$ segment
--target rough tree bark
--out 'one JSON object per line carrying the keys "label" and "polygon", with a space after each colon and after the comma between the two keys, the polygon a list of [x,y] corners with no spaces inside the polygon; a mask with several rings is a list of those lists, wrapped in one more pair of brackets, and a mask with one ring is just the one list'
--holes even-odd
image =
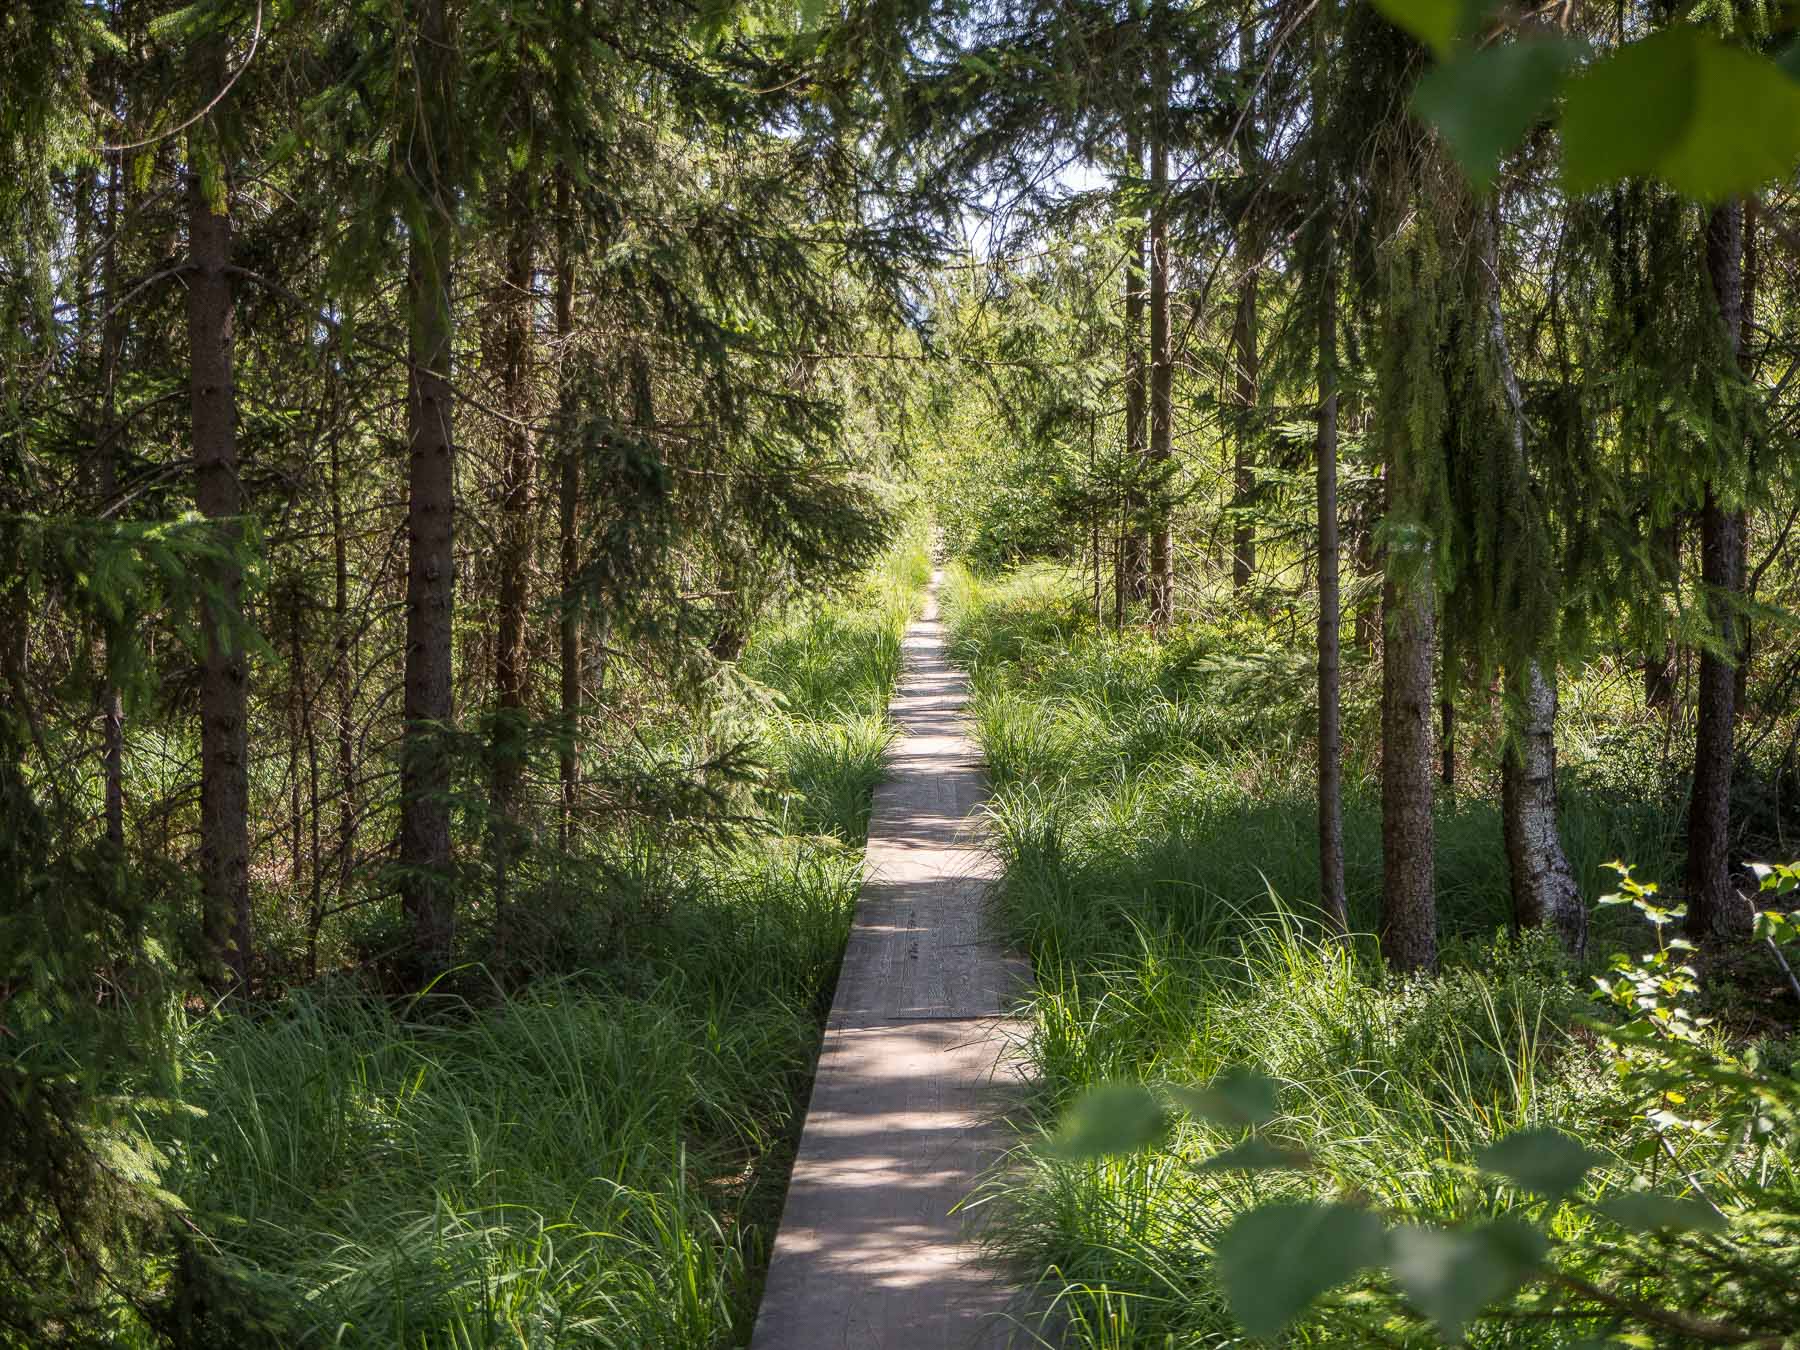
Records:
{"label": "rough tree bark", "polygon": [[530,368],[534,261],[534,232],[527,179],[520,173],[507,191],[504,296],[500,305],[498,344],[502,409],[509,420],[501,426],[502,460],[499,487],[497,643],[495,657],[496,707],[491,748],[493,770],[491,844],[496,925],[500,940],[504,940],[511,867],[524,833],[519,800],[526,760],[529,663],[526,646],[528,595],[533,533],[531,509],[535,471],[531,410]]}
{"label": "rough tree bark", "polygon": [[[238,463],[234,362],[235,321],[231,255],[232,235],[224,167],[204,125],[193,130],[187,173],[190,263],[187,271],[191,409],[196,505],[202,516],[219,522],[221,553],[205,564],[211,599],[203,628],[200,691],[201,744],[200,849],[203,936],[213,979],[241,991],[249,978],[253,937],[248,878],[247,664],[242,630],[242,567],[238,547],[244,503]],[[199,85],[212,90],[225,87],[225,46],[208,40],[198,62]],[[206,173],[206,156],[213,159],[213,174]]]}
{"label": "rough tree bark", "polygon": [[454,453],[450,375],[453,329],[451,309],[454,197],[440,176],[450,145],[449,39],[443,0],[414,0],[417,110],[405,161],[420,202],[408,253],[408,559],[399,853],[402,866],[401,901],[413,928],[415,961],[422,977],[441,971],[450,960],[454,938],[450,824],[450,763],[446,735],[453,723],[452,640],[454,593]]}
{"label": "rough tree bark", "polygon": [[1432,755],[1433,745],[1435,597],[1428,563],[1411,579],[1398,576],[1395,551],[1390,549],[1384,586],[1385,635],[1383,647],[1382,774],[1383,898],[1379,933],[1382,953],[1390,966],[1401,971],[1432,970],[1436,963],[1436,939]]}
{"label": "rough tree bark", "polygon": [[1587,916],[1577,881],[1559,839],[1556,808],[1554,727],[1557,705],[1556,688],[1537,661],[1531,661],[1517,674],[1508,704],[1509,732],[1502,773],[1503,832],[1508,859],[1515,927],[1522,928],[1553,927],[1567,950],[1578,957],[1586,950]]}
{"label": "rough tree bark", "polygon": [[[1701,522],[1702,581],[1718,647],[1702,650],[1698,680],[1695,768],[1689,807],[1687,883],[1689,894],[1687,926],[1690,932],[1707,937],[1736,937],[1745,931],[1747,913],[1733,891],[1729,872],[1730,804],[1734,749],[1735,693],[1734,656],[1738,650],[1733,601],[1743,582],[1743,541],[1739,515],[1722,503],[1713,482],[1707,482]],[[1742,207],[1734,202],[1714,209],[1707,225],[1706,262],[1726,341],[1741,363],[1743,351]]]}

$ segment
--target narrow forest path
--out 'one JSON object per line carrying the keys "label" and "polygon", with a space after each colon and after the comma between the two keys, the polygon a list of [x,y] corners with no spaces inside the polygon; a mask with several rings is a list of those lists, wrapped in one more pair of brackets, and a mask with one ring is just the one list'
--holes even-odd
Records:
{"label": "narrow forest path", "polygon": [[1014,1055],[1023,1027],[1004,1018],[1031,975],[1027,959],[1007,954],[981,932],[985,895],[996,871],[977,833],[986,784],[977,748],[962,730],[968,680],[947,661],[936,595],[943,573],[935,572],[922,616],[906,632],[903,676],[889,713],[901,729],[874,797],[862,890],[839,977],[752,1345],[754,1350],[963,1350],[1008,1344],[1013,1292],[980,1262],[963,1217],[950,1211],[968,1196],[1006,1140],[994,1116],[1017,1072]]}

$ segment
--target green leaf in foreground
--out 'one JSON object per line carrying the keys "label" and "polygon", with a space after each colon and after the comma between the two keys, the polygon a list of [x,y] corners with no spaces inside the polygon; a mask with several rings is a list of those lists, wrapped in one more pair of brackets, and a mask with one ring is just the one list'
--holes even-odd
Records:
{"label": "green leaf in foreground", "polygon": [[1417,84],[1413,98],[1414,110],[1435,126],[1477,191],[1485,191],[1492,183],[1502,158],[1550,108],[1566,72],[1581,52],[1578,44],[1556,39],[1530,39],[1493,45],[1458,57],[1427,72]]}
{"label": "green leaf in foreground", "polygon": [[1233,1314],[1252,1336],[1273,1337],[1320,1295],[1382,1261],[1384,1229],[1380,1218],[1365,1210],[1343,1205],[1301,1201],[1265,1205],[1241,1215],[1220,1238],[1215,1251],[1215,1269]]}
{"label": "green leaf in foreground", "polygon": [[1791,169],[1800,155],[1800,84],[1767,59],[1723,43],[1695,27],[1675,27],[1627,45],[1572,78],[1567,86],[1562,123],[1565,183],[1572,192],[1586,192],[1628,176],[1655,175],[1682,193],[1704,200],[1719,200],[1756,188]]}
{"label": "green leaf in foreground", "polygon": [[1398,1227],[1390,1236],[1391,1249],[1390,1264],[1396,1282],[1419,1311],[1432,1320],[1448,1340],[1460,1340],[1463,1329],[1483,1308],[1511,1294],[1539,1268],[1548,1247],[1545,1237],[1520,1219],[1508,1217],[1471,1229],[1443,1230],[1420,1226]]}
{"label": "green leaf in foreground", "polygon": [[1636,1231],[1693,1231],[1720,1232],[1726,1229],[1727,1223],[1714,1209],[1698,1199],[1674,1197],[1650,1191],[1628,1191],[1610,1197],[1596,1206],[1598,1211],[1622,1227]]}
{"label": "green leaf in foreground", "polygon": [[1218,1124],[1237,1128],[1261,1125],[1274,1118],[1278,1112],[1278,1087],[1274,1080],[1250,1070],[1236,1068],[1226,1070],[1204,1087],[1171,1086],[1168,1091],[1176,1103],[1191,1114]]}
{"label": "green leaf in foreground", "polygon": [[1105,1083],[1089,1091],[1066,1112],[1055,1134],[1043,1151],[1055,1157],[1071,1160],[1087,1159],[1111,1154],[1128,1153],[1155,1143],[1164,1133],[1168,1124],[1164,1110],[1147,1088],[1137,1083]]}
{"label": "green leaf in foreground", "polygon": [[1397,26],[1405,30],[1442,57],[1447,56],[1459,40],[1472,31],[1488,6],[1483,0],[1374,0],[1375,8]]}
{"label": "green leaf in foreground", "polygon": [[1550,1128],[1539,1128],[1515,1133],[1483,1149],[1476,1157],[1481,1169],[1504,1176],[1524,1188],[1544,1196],[1553,1202],[1559,1201],[1580,1185],[1587,1172],[1604,1160],[1604,1156],[1587,1148],[1566,1133]]}

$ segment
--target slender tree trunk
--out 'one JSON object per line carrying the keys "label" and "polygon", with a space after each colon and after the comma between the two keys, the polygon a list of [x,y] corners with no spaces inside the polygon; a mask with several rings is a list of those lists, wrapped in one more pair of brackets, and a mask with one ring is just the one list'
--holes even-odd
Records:
{"label": "slender tree trunk", "polygon": [[574,255],[572,235],[570,183],[566,172],[558,171],[556,191],[559,235],[554,304],[554,319],[558,353],[559,410],[556,429],[559,440],[559,582],[560,710],[562,726],[559,756],[560,802],[559,847],[568,851],[579,790],[583,671],[581,635],[575,592],[579,563],[578,516],[581,485],[581,458],[574,424],[577,410],[576,385],[570,371],[574,308]]}
{"label": "slender tree trunk", "polygon": [[[317,937],[324,919],[323,856],[321,838],[321,783],[319,745],[314,713],[313,692],[305,685],[300,596],[297,591],[296,598],[292,659],[296,689],[299,736],[305,750],[307,770],[306,817],[309,827],[307,975],[315,978],[317,970]],[[297,837],[301,826],[300,795],[297,771],[294,795],[294,826]],[[297,860],[294,889],[298,890],[300,870]],[[295,855],[299,859],[300,851],[297,845]]]}
{"label": "slender tree trunk", "polygon": [[[1147,267],[1147,231],[1141,226],[1130,231],[1125,282],[1124,357],[1126,407],[1126,457],[1130,473],[1141,472],[1147,448],[1147,417],[1148,407],[1144,337]],[[1129,491],[1125,505],[1125,528],[1121,533],[1120,587],[1115,597],[1115,626],[1122,627],[1128,602],[1145,598],[1148,545],[1138,526],[1145,505],[1140,491]],[[1134,176],[1143,173],[1143,144],[1135,129],[1128,137],[1127,152]]]}
{"label": "slender tree trunk", "polygon": [[288,617],[290,681],[288,704],[288,764],[290,859],[292,893],[297,894],[305,873],[305,818],[301,765],[305,744],[305,713],[304,664],[303,595],[297,587],[290,597],[291,607]]}
{"label": "slender tree trunk", "polygon": [[[1679,654],[1674,642],[1666,642],[1660,656],[1647,659],[1643,667],[1645,700],[1649,707],[1667,707],[1672,699],[1679,667]],[[1679,520],[1673,520],[1656,528],[1651,537],[1652,562],[1665,587],[1672,592],[1680,585],[1681,528]]]}
{"label": "slender tree trunk", "polygon": [[[1743,202],[1743,285],[1739,336],[1735,345],[1740,368],[1752,374],[1751,347],[1754,336],[1756,296],[1760,270],[1758,231],[1761,204],[1758,196],[1752,195]],[[1739,635],[1734,682],[1734,716],[1741,721],[1748,708],[1748,682],[1754,643],[1753,621],[1748,613],[1737,616],[1737,626]],[[1737,590],[1744,592],[1748,568],[1747,554],[1749,533],[1747,510],[1740,504],[1735,520]],[[1757,446],[1751,445],[1750,477],[1754,482],[1757,472]]]}
{"label": "slender tree trunk", "polygon": [[[1735,616],[1735,628],[1738,640],[1734,657],[1733,706],[1734,721],[1743,720],[1749,712],[1748,684],[1750,665],[1754,650],[1753,620],[1747,612]],[[1732,527],[1734,556],[1731,569],[1736,578],[1734,589],[1746,600],[1754,600],[1754,593],[1747,592],[1749,521],[1747,509],[1740,507],[1736,512]]]}
{"label": "slender tree trunk", "polygon": [[309,936],[306,971],[309,979],[317,977],[317,936],[324,920],[324,860],[322,840],[322,799],[319,742],[310,699],[304,713],[307,742],[309,787],[311,863],[309,906]]}
{"label": "slender tree trunk", "polygon": [[348,543],[344,510],[340,435],[342,374],[336,363],[342,360],[341,353],[328,353],[332,413],[328,460],[330,509],[333,544],[333,570],[334,682],[337,706],[336,760],[339,783],[336,846],[339,899],[341,903],[351,886],[356,838],[357,796],[355,753],[353,656],[355,648],[349,613]]}
{"label": "slender tree trunk", "polygon": [[1382,775],[1383,894],[1380,935],[1382,953],[1391,967],[1401,971],[1432,970],[1436,962],[1432,739],[1435,609],[1433,585],[1428,563],[1410,583],[1397,575],[1395,553],[1390,549],[1384,592],[1386,630],[1383,648]]}
{"label": "slender tree trunk", "polygon": [[[1150,434],[1148,461],[1154,472],[1164,472],[1172,457],[1173,410],[1172,405],[1173,350],[1169,306],[1168,151],[1165,125],[1167,88],[1166,57],[1159,55],[1153,90],[1155,103],[1150,151],[1152,201],[1149,230]],[[1152,626],[1158,632],[1166,631],[1174,615],[1172,524],[1166,506],[1159,504],[1150,538],[1150,614]]]}
{"label": "slender tree trunk", "polygon": [[[1256,570],[1255,526],[1249,514],[1255,496],[1254,453],[1253,443],[1260,377],[1257,322],[1260,245],[1255,227],[1255,207],[1247,198],[1239,224],[1237,243],[1240,274],[1234,312],[1233,339],[1236,415],[1233,496],[1233,589],[1241,590],[1249,584]],[[1248,191],[1253,192],[1257,173],[1257,155],[1254,104],[1249,102],[1243,111],[1238,151],[1240,166]],[[1254,24],[1246,20],[1239,32],[1239,79],[1248,82],[1254,62]]]}
{"label": "slender tree trunk", "polygon": [[[1688,930],[1703,936],[1741,936],[1747,917],[1732,888],[1729,870],[1730,804],[1734,752],[1735,686],[1734,655],[1738,649],[1733,603],[1742,585],[1743,544],[1737,513],[1722,503],[1714,483],[1707,483],[1701,525],[1702,581],[1721,656],[1710,646],[1701,652],[1698,686],[1695,770],[1689,809],[1687,882],[1689,894]],[[1742,209],[1735,203],[1714,209],[1707,228],[1707,266],[1729,348],[1742,357]]]}
{"label": "slender tree trunk", "polygon": [[1256,540],[1254,523],[1249,514],[1255,494],[1253,435],[1259,375],[1256,327],[1258,281],[1255,272],[1250,272],[1240,280],[1234,318],[1233,345],[1235,351],[1237,420],[1233,483],[1233,589],[1242,590],[1249,584],[1256,571]]}
{"label": "slender tree trunk", "polygon": [[[1383,954],[1390,967],[1402,971],[1430,971],[1436,964],[1433,714],[1435,710],[1436,542],[1427,538],[1422,545],[1389,543],[1383,552],[1382,831],[1384,886],[1379,936]],[[1413,523],[1419,519],[1425,491],[1411,462],[1423,456],[1417,451],[1409,456],[1391,456],[1384,470],[1385,513],[1390,522]]]}
{"label": "slender tree trunk", "polygon": [[407,621],[401,773],[402,799],[399,847],[403,906],[412,924],[419,974],[430,977],[449,964],[454,942],[454,897],[451,872],[449,731],[453,725],[454,453],[450,376],[452,340],[453,195],[440,180],[442,158],[449,153],[449,37],[442,0],[415,0],[418,144],[407,149],[407,162],[420,198],[420,213],[410,240],[407,287],[409,312],[408,395],[409,464]]}
{"label": "slender tree trunk", "polygon": [[[1318,815],[1320,870],[1320,904],[1328,926],[1340,935],[1348,931],[1341,801],[1342,751],[1340,664],[1339,527],[1337,501],[1338,382],[1337,361],[1337,302],[1333,226],[1328,216],[1322,224],[1324,254],[1318,300],[1317,376],[1320,396],[1316,441],[1319,550],[1319,611],[1317,637],[1319,707],[1318,764]],[[1326,191],[1321,164],[1320,189]]]}
{"label": "slender tree trunk", "polygon": [[[248,980],[253,947],[248,875],[247,663],[242,628],[241,519],[245,505],[239,473],[234,378],[234,295],[230,269],[232,232],[223,163],[217,163],[216,199],[208,190],[201,157],[220,154],[203,126],[190,133],[188,315],[191,369],[190,385],[196,504],[203,517],[220,522],[221,555],[206,564],[212,597],[202,635],[201,686],[201,879],[204,939],[213,977],[241,990]],[[225,80],[225,47],[213,39],[199,63],[201,88],[222,88]]]}
{"label": "slender tree trunk", "polygon": [[[1547,673],[1535,658],[1513,673],[1512,697],[1507,700],[1508,734],[1502,765],[1503,831],[1508,858],[1514,923],[1519,928],[1553,925],[1568,950],[1579,957],[1586,945],[1587,917],[1578,884],[1560,841],[1556,803],[1554,726],[1557,704],[1554,665]],[[1510,478],[1519,490],[1529,491],[1525,411],[1505,330],[1499,275],[1499,221],[1497,203],[1487,217],[1484,242],[1489,339],[1506,405]]]}
{"label": "slender tree trunk", "polygon": [[[1104,625],[1103,613],[1102,518],[1101,511],[1097,507],[1090,521],[1090,550],[1093,572],[1092,604],[1097,633],[1103,631]],[[1088,480],[1091,484],[1097,479],[1097,453],[1095,441],[1095,417],[1090,411],[1089,418]]]}
{"label": "slender tree trunk", "polygon": [[[117,490],[117,443],[120,433],[117,405],[118,372],[125,333],[123,314],[118,302],[117,239],[123,225],[121,205],[123,166],[118,156],[114,156],[108,170],[105,245],[102,266],[102,291],[107,313],[102,325],[100,360],[102,408],[96,447],[96,495],[101,510],[108,510]],[[121,688],[108,670],[102,679],[99,697],[102,721],[103,810],[106,839],[116,855],[124,849],[123,803],[123,767],[124,717]],[[113,648],[120,635],[109,634],[106,641],[109,664]]]}
{"label": "slender tree trunk", "polygon": [[[1364,508],[1353,513],[1355,575],[1361,581],[1371,581],[1382,569],[1381,557],[1374,530]],[[1356,604],[1354,614],[1354,641],[1357,648],[1366,654],[1373,656],[1381,629],[1382,594],[1371,585],[1367,597]]]}
{"label": "slender tree trunk", "polygon": [[507,293],[501,308],[500,360],[503,408],[511,420],[504,426],[500,491],[498,632],[495,663],[497,710],[493,732],[493,844],[496,923],[504,940],[510,869],[524,834],[519,798],[526,761],[528,660],[526,646],[528,590],[532,540],[531,502],[535,470],[531,430],[530,363],[532,290],[534,267],[533,233],[527,180],[517,175],[508,194],[509,229],[505,281]]}
{"label": "slender tree trunk", "polygon": [[1439,736],[1440,784],[1447,793],[1453,793],[1456,785],[1455,734],[1456,728],[1455,705],[1451,692],[1453,673],[1447,658],[1442,662],[1439,704]]}

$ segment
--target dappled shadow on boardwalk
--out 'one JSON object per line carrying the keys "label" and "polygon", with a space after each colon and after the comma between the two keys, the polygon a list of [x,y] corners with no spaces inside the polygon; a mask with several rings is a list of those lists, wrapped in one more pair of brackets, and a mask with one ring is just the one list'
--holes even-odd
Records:
{"label": "dappled shadow on boardwalk", "polygon": [[900,729],[872,808],[864,885],[843,962],[753,1343],[754,1350],[963,1350],[1038,1343],[1020,1327],[1016,1292],[984,1264],[958,1210],[1000,1156],[1008,1136],[998,1117],[1017,1096],[1024,1025],[1005,1019],[1031,981],[1028,961],[999,947],[983,932],[982,919],[997,871],[980,833],[986,783],[962,720],[967,681],[945,661],[932,604],[903,644],[907,669],[888,712]]}
{"label": "dappled shadow on boardwalk", "polygon": [[1007,1138],[997,1116],[1016,1098],[1019,1025],[978,1019],[913,1021],[833,1028],[827,1037],[807,1121],[802,1163],[795,1168],[780,1236],[780,1259],[772,1266],[759,1321],[755,1350],[848,1350],[852,1347],[932,1348],[999,1347],[1013,1342],[1016,1302],[1012,1289],[982,1265],[962,1217],[954,1212],[1000,1155]]}

